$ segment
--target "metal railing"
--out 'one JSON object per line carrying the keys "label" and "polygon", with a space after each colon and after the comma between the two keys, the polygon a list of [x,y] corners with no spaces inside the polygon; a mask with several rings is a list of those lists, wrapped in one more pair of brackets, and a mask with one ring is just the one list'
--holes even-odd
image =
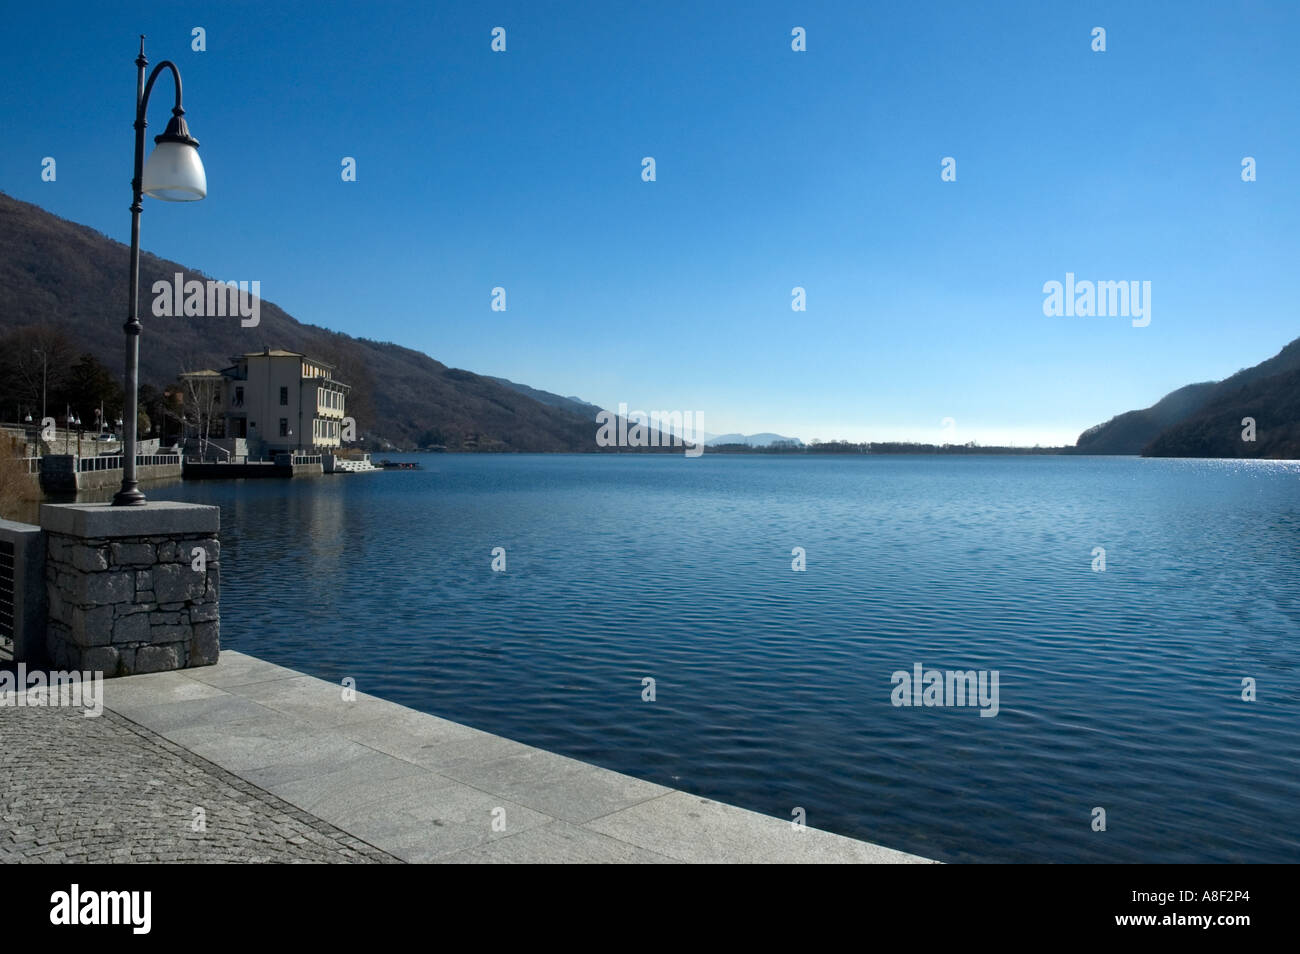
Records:
{"label": "metal railing", "polygon": [[0,658],[13,660],[15,645],[16,591],[16,561],[14,544],[8,540],[0,540]]}
{"label": "metal railing", "polygon": [[191,455],[186,455],[183,460],[187,464],[213,464],[223,466],[230,464],[270,464],[274,462],[269,459],[259,458],[248,455],[237,455],[229,454],[225,460],[215,459]]}
{"label": "metal railing", "polygon": [[[123,468],[123,454],[86,457],[77,459],[77,471],[81,473],[108,470],[118,470]],[[137,455],[136,460],[137,466],[156,466],[182,463],[180,455],[171,454],[161,455]]]}

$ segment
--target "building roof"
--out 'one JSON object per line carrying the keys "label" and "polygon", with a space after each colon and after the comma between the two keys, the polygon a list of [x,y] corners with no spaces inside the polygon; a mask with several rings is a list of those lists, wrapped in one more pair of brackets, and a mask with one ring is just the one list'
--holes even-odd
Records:
{"label": "building roof", "polygon": [[335,369],[334,365],[319,359],[311,357],[303,353],[279,349],[266,348],[262,351],[245,353],[231,360],[236,360],[240,357],[244,358],[263,357],[292,357],[299,358],[320,366]]}
{"label": "building roof", "polygon": [[184,372],[179,375],[180,378],[201,377],[223,377],[223,372],[207,369],[189,372]]}

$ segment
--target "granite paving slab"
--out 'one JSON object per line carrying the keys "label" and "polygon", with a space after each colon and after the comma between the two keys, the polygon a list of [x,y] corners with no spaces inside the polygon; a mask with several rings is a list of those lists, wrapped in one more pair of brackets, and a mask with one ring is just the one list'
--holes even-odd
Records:
{"label": "granite paving slab", "polygon": [[[0,709],[5,778],[0,787],[0,860],[322,860],[493,863],[914,863],[925,859],[682,792],[433,716],[228,649],[215,666],[106,680],[103,716],[92,720],[69,708]],[[224,835],[216,844],[186,833],[191,813],[204,804]],[[67,821],[74,805],[88,794],[102,807],[101,823]],[[28,772],[47,733],[56,755],[38,772]],[[118,824],[115,808],[133,823]]]}

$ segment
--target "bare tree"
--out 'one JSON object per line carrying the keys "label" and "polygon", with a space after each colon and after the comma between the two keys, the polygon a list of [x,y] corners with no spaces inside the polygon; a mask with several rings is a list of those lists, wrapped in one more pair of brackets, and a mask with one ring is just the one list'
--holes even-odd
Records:
{"label": "bare tree", "polygon": [[32,501],[40,495],[34,479],[28,475],[28,469],[24,456],[24,445],[7,435],[0,435],[0,517],[8,519],[31,520]]}
{"label": "bare tree", "polygon": [[184,362],[187,369],[178,377],[182,398],[182,422],[193,424],[200,446],[200,456],[205,458],[213,420],[220,408],[220,400],[224,378],[219,372],[195,367],[197,360],[193,355],[187,355]]}
{"label": "bare tree", "polygon": [[47,400],[63,389],[67,381],[68,371],[76,357],[76,351],[70,339],[62,332],[50,325],[40,324],[17,328],[4,335],[0,342],[0,375],[4,379],[6,398],[18,400],[32,408],[33,417],[44,416]]}

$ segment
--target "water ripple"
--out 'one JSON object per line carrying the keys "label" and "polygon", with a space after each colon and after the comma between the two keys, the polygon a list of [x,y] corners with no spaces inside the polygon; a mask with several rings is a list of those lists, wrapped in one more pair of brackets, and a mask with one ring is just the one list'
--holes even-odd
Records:
{"label": "water ripple", "polygon": [[[352,675],[364,691],[585,760],[786,818],[802,806],[810,824],[949,861],[1297,861],[1300,835],[1300,579],[1300,466],[1265,462],[1058,458],[759,458],[452,456],[424,459],[428,470],[310,481],[189,483],[156,494],[223,507],[223,644],[333,680]],[[1000,714],[984,719],[970,708],[893,707],[891,673],[925,668],[1000,671]],[[508,572],[491,572],[491,549],[507,548]],[[1242,677],[1257,679],[1258,701],[1242,702]],[[1091,572],[1093,547],[1106,547],[1106,572]],[[791,571],[792,547],[806,549],[807,571]],[[1106,808],[1107,831],[1091,831],[1093,807]],[[655,678],[655,702],[641,701],[644,676]]]}

